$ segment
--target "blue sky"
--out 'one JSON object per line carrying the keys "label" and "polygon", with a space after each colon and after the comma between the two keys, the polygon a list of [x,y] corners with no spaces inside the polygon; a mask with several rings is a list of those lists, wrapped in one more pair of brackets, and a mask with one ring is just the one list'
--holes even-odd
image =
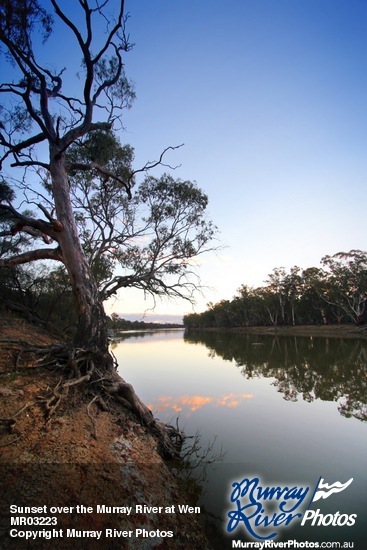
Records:
{"label": "blue sky", "polygon": [[[210,216],[219,228],[221,243],[227,247],[217,254],[203,258],[200,270],[203,284],[212,287],[198,301],[197,311],[203,310],[208,302],[231,298],[241,284],[260,286],[274,267],[298,265],[303,268],[318,265],[322,256],[354,248],[366,249],[365,212],[366,208],[367,80],[367,2],[355,0],[231,0],[224,3],[216,1],[129,0],[125,5],[129,15],[128,30],[135,47],[126,57],[126,71],[136,85],[137,101],[125,117],[126,131],[123,138],[135,147],[137,165],[157,157],[166,146],[184,143],[184,147],[171,154],[169,162],[182,165],[173,175],[194,180],[208,193]],[[122,296],[122,312],[141,311],[146,303],[126,294]],[[192,310],[185,303],[157,304],[156,313],[181,313]]]}
{"label": "blue sky", "polygon": [[[180,166],[172,175],[196,181],[209,197],[209,216],[219,228],[222,251],[201,258],[199,270],[205,290],[203,296],[198,295],[197,311],[205,310],[207,303],[232,298],[241,285],[260,286],[275,267],[318,266],[322,256],[354,248],[366,250],[367,108],[367,2],[363,0],[218,0],[125,0],[126,10],[130,16],[127,29],[135,46],[125,57],[127,75],[135,82],[137,98],[131,110],[125,113],[122,140],[135,146],[135,168],[159,157],[166,146],[185,145],[167,156],[168,163]],[[56,66],[75,66],[64,74],[66,86],[73,86],[76,60],[67,33],[59,27],[42,52]],[[144,312],[154,305],[141,294],[128,289],[107,305],[107,312],[115,311],[126,317]],[[157,302],[156,315],[180,315],[193,311],[187,302]],[[71,0],[60,0],[62,6],[73,6]],[[48,9],[50,1],[41,0]]]}

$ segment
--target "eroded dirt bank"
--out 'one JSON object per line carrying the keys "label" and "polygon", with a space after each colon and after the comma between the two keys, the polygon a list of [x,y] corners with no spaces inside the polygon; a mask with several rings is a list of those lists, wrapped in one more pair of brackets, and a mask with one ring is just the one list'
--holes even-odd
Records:
{"label": "eroded dirt bank", "polygon": [[[55,393],[60,377],[59,373],[45,370],[20,367],[19,352],[25,345],[51,344],[56,340],[49,334],[9,314],[0,320],[0,435],[1,503],[0,548],[133,548],[142,549],[209,548],[197,514],[173,513],[154,513],[151,508],[193,504],[189,496],[157,451],[157,441],[126,411],[103,411],[95,403],[86,401],[76,390],[61,401],[51,417],[47,420],[47,402]],[[135,534],[127,538],[113,537],[100,541],[76,538],[55,538],[51,541],[40,539],[28,543],[24,540],[13,539],[9,536],[10,504],[21,506],[58,506],[69,507],[73,512],[58,515],[57,529],[101,530],[104,534],[106,529],[131,531]],[[96,504],[132,509],[132,514],[127,512],[108,514],[97,512]],[[92,507],[94,512],[82,513],[77,511],[77,504]],[[136,529],[154,532],[156,536],[135,536]],[[161,536],[163,532],[173,532],[173,537]],[[135,505],[142,505],[142,509],[135,510]]]}

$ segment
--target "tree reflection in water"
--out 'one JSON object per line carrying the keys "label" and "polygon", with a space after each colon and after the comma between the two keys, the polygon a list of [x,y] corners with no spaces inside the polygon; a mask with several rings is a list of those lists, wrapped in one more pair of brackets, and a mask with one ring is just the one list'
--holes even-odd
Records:
{"label": "tree reflection in water", "polygon": [[295,401],[301,398],[309,402],[318,399],[337,402],[339,413],[346,417],[354,417],[363,421],[367,421],[367,344],[360,340],[333,338],[295,337],[283,337],[221,333],[187,332],[183,338],[191,344],[204,344],[210,351],[210,355],[220,357],[227,361],[235,362],[244,377],[249,378],[261,377],[274,378],[273,384],[286,400]]}

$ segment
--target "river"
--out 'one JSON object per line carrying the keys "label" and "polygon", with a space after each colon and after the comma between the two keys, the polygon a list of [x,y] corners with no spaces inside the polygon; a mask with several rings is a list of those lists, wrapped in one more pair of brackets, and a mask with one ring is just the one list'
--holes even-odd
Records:
{"label": "river", "polygon": [[[177,417],[181,428],[189,435],[199,432],[202,449],[210,448],[216,463],[208,467],[204,493],[199,504],[217,519],[216,526],[230,546],[231,540],[256,541],[269,536],[278,541],[294,538],[298,541],[356,541],[367,540],[366,522],[367,487],[366,478],[367,451],[367,345],[363,341],[334,338],[255,336],[219,333],[185,333],[180,330],[150,332],[127,332],[112,346],[124,379],[131,383],[140,397],[160,420],[175,425]],[[251,490],[256,484],[260,487],[297,488],[300,496],[303,487],[308,497],[291,500],[296,491],[260,498],[260,493]],[[343,490],[333,490],[329,497],[310,503],[321,478],[327,484],[352,482]],[[293,513],[311,511],[302,527],[299,519],[287,519],[293,506]],[[241,516],[229,526],[228,512],[244,508]],[[239,499],[233,493],[232,483],[242,483],[242,495]],[[273,518],[272,524],[265,528],[267,518]]]}

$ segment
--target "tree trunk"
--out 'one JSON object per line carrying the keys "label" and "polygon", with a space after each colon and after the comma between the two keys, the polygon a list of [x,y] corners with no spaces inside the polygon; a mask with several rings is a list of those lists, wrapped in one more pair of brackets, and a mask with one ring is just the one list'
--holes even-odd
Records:
{"label": "tree trunk", "polygon": [[294,327],[296,323],[295,320],[295,309],[293,301],[291,304],[291,310],[292,320],[292,324]]}
{"label": "tree trunk", "polygon": [[[94,381],[94,391],[98,391],[98,383],[102,379],[101,391],[109,393],[115,401],[132,410],[138,417],[142,423],[149,427],[158,438],[162,454],[167,457],[172,457],[178,455],[168,434],[165,426],[154,418],[151,412],[136,394],[132,386],[124,381],[116,371],[113,359],[109,351],[106,318],[102,302],[100,298],[97,285],[80,241],[70,197],[68,180],[63,153],[50,149],[50,168],[57,219],[62,225],[58,238],[64,264],[68,272],[76,305],[78,318],[76,334],[74,340],[74,350],[70,357],[70,362],[74,363],[75,371],[74,376],[78,376],[79,380]],[[76,357],[78,350],[86,359],[82,368],[77,364]]]}
{"label": "tree trunk", "polygon": [[51,160],[50,167],[57,218],[62,225],[62,230],[59,235],[59,242],[65,267],[68,272],[77,309],[78,319],[77,329],[74,342],[76,346],[87,348],[97,348],[101,353],[108,352],[108,340],[104,308],[99,296],[98,289],[88,261],[81,245],[70,198],[68,178],[65,168],[64,154],[51,150],[50,156]]}

